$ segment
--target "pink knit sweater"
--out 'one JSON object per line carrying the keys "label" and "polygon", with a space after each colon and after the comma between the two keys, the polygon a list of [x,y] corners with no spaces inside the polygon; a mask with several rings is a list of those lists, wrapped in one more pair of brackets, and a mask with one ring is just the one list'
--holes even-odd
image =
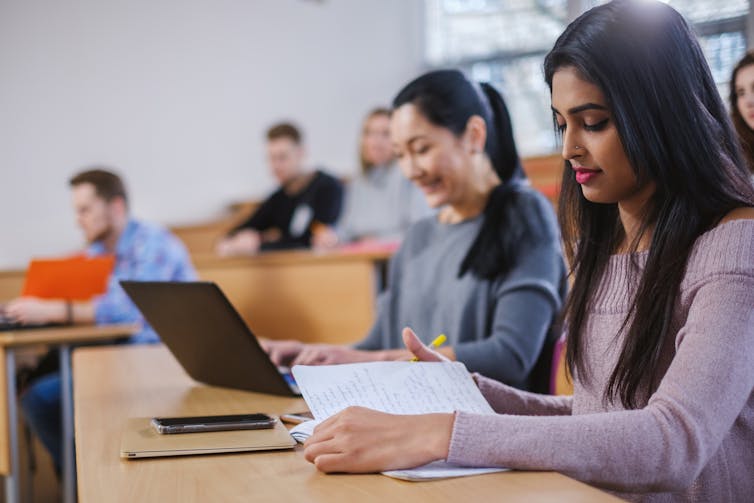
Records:
{"label": "pink knit sweater", "polygon": [[754,220],[730,220],[699,237],[689,258],[674,319],[673,336],[663,351],[663,368],[667,369],[641,409],[629,410],[603,402],[603,392],[622,346],[614,337],[626,315],[635,284],[629,281],[633,258],[643,265],[647,254],[612,256],[595,295],[595,301],[585,328],[586,358],[593,377],[586,383],[575,377],[573,397],[552,397],[523,392],[479,376],[479,388],[499,415],[456,414],[447,461],[468,465],[497,465],[520,469],[555,470],[636,501],[692,501],[705,502],[754,501]]}

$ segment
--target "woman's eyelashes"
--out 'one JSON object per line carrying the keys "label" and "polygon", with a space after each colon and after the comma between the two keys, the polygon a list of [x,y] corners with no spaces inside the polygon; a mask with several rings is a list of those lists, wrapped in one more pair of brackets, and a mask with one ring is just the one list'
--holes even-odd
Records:
{"label": "woman's eyelashes", "polygon": [[584,129],[592,132],[604,130],[607,125],[609,120],[610,119],[606,118],[596,123],[592,124],[590,124],[584,123]]}
{"label": "woman's eyelashes", "polygon": [[413,151],[414,154],[418,154],[419,155],[424,154],[429,150],[430,146],[427,144],[422,144],[414,146]]}
{"label": "woman's eyelashes", "polygon": [[[591,124],[583,121],[582,125],[583,129],[590,132],[595,132],[603,130],[608,124],[610,118],[606,118],[598,122]],[[561,135],[565,131],[567,126],[565,122],[563,123],[556,123],[557,130]]]}

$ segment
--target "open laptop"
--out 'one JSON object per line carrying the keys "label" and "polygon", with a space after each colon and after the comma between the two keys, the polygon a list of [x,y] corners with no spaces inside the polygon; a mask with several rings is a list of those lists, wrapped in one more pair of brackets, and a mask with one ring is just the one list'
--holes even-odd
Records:
{"label": "open laptop", "polygon": [[120,281],[121,285],[145,318],[185,370],[193,379],[211,385],[235,388],[257,392],[288,396],[299,396],[298,389],[288,373],[284,373],[274,365],[244,321],[217,285],[211,282],[152,282]]}

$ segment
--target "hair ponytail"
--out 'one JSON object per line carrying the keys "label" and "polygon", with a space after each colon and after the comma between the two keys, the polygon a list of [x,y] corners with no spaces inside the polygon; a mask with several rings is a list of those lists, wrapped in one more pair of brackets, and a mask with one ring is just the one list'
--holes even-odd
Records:
{"label": "hair ponytail", "polygon": [[485,82],[479,84],[483,94],[483,98],[489,106],[490,117],[484,117],[488,124],[488,132],[486,148],[494,169],[503,183],[518,178],[524,178],[514,138],[512,125],[507,107],[500,93],[490,84]]}
{"label": "hair ponytail", "polygon": [[489,116],[484,118],[488,125],[488,131],[485,149],[498,176],[502,182],[491,193],[484,211],[484,220],[478,234],[459,268],[458,277],[470,271],[478,277],[490,279],[506,273],[513,265],[516,243],[522,236],[515,236],[508,232],[501,232],[509,213],[509,209],[517,197],[517,189],[524,178],[513,135],[511,120],[503,98],[493,86],[488,83],[480,83],[483,98],[489,106]]}

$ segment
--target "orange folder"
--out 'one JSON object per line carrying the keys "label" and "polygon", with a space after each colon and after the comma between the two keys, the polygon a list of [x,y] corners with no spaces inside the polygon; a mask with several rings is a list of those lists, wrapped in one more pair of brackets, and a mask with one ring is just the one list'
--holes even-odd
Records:
{"label": "orange folder", "polygon": [[80,301],[87,300],[106,291],[109,277],[114,267],[115,260],[114,256],[100,256],[96,257],[76,256],[62,259],[33,259],[30,263],[26,275],[22,296],[29,296]]}

